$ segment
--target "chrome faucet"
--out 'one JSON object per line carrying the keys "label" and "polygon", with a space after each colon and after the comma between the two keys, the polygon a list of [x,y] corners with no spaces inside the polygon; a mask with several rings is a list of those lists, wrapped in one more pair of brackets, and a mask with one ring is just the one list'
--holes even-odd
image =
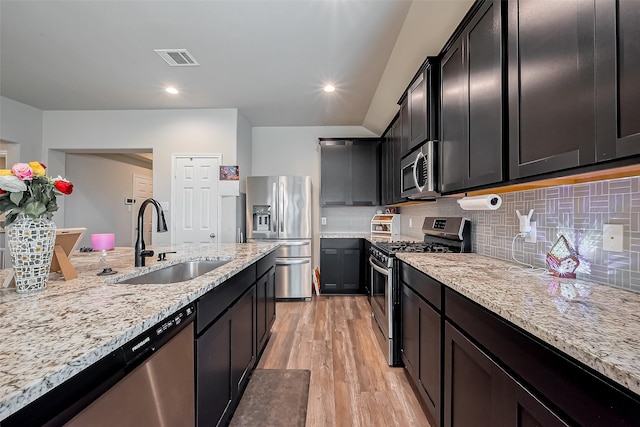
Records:
{"label": "chrome faucet", "polygon": [[152,198],[150,198],[143,201],[139,209],[137,223],[138,223],[137,234],[137,238],[135,246],[135,266],[138,267],[145,266],[145,257],[150,257],[154,255],[153,250],[145,250],[145,244],[143,236],[143,224],[144,210],[148,204],[153,204],[156,210],[157,216],[157,232],[167,232],[168,230],[162,208],[159,202]]}

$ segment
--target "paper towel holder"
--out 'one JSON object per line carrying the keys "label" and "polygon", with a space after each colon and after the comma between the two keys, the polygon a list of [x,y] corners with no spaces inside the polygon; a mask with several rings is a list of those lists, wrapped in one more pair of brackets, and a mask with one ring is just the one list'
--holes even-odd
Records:
{"label": "paper towel holder", "polygon": [[457,200],[457,202],[463,210],[494,210],[499,209],[502,203],[502,200],[500,196],[496,194],[488,194],[484,195],[468,197],[466,196],[461,199]]}

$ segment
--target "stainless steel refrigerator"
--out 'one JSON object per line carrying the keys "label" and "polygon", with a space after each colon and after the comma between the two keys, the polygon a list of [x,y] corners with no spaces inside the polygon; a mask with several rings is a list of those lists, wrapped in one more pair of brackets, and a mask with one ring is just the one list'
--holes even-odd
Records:
{"label": "stainless steel refrigerator", "polygon": [[260,177],[247,177],[246,190],[246,225],[247,241],[275,241],[281,245],[276,252],[276,299],[310,299],[312,292],[312,273],[311,254],[312,250],[311,193],[311,178],[307,176],[264,176]]}

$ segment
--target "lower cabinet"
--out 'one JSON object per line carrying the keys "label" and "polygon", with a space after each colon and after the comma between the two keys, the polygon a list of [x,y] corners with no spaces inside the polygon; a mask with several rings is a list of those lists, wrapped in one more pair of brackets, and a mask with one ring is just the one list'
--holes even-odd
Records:
{"label": "lower cabinet", "polygon": [[229,420],[232,412],[233,390],[231,375],[231,312],[227,311],[196,340],[196,421],[198,426],[213,426],[225,424],[224,420]]}
{"label": "lower cabinet", "polygon": [[255,365],[256,359],[255,323],[256,300],[256,288],[254,284],[248,291],[219,318],[196,338],[196,417],[198,426],[206,426],[225,425],[229,420],[249,379],[249,375]]}
{"label": "lower cabinet", "polygon": [[400,261],[397,271],[401,298],[401,354],[407,374],[438,427],[521,427],[553,427],[570,425],[620,427],[640,426],[640,397],[567,355],[534,337],[501,317],[405,263]]}
{"label": "lower cabinet", "polygon": [[[403,264],[400,271],[401,295],[401,357],[409,376],[420,393],[422,400],[437,423],[441,426],[441,398],[442,390],[441,386],[442,358],[442,317],[439,310],[442,291],[442,285],[411,267]],[[428,302],[427,298],[435,303],[435,306]]]}
{"label": "lower cabinet", "polygon": [[257,350],[259,355],[263,351],[270,336],[271,327],[275,321],[276,313],[275,284],[275,267],[271,267],[265,274],[258,278],[256,283],[257,303],[256,315],[257,319]]}
{"label": "lower cabinet", "polygon": [[441,316],[432,306],[427,303],[407,286],[403,284],[402,289],[402,342],[401,355],[410,376],[413,380],[432,415],[436,420],[440,420],[441,370]]}
{"label": "lower cabinet", "polygon": [[228,424],[253,371],[256,365],[258,357],[266,345],[275,316],[275,251],[204,295],[197,301],[195,334],[196,412],[196,425],[209,427]]}
{"label": "lower cabinet", "polygon": [[545,427],[568,426],[557,415],[543,404],[503,370],[494,361],[449,323],[445,322],[444,388],[444,427],[464,427],[468,426],[483,427],[532,427],[536,426]]}
{"label": "lower cabinet", "polygon": [[255,339],[256,335],[256,287],[252,286],[230,309],[231,315],[231,331],[230,335],[231,345],[232,371],[231,373],[233,389],[233,396],[239,396],[248,382],[250,373],[254,367],[257,359],[256,343]]}
{"label": "lower cabinet", "polygon": [[336,294],[348,294],[365,293],[364,280],[361,280],[362,260],[361,261],[362,251],[362,239],[356,238],[326,238],[321,240],[320,271],[320,281],[321,293]]}

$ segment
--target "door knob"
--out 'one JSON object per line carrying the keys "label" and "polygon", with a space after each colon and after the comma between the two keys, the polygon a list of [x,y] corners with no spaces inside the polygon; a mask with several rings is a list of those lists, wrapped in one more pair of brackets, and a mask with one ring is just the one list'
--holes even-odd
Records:
{"label": "door knob", "polygon": [[216,237],[215,233],[211,233],[210,236],[211,238],[215,238]]}

